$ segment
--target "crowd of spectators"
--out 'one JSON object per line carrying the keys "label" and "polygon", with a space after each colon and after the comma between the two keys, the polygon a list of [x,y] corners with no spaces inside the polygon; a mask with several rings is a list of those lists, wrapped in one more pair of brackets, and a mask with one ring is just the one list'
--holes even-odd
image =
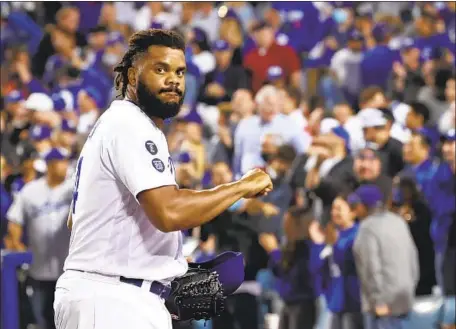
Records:
{"label": "crowd of spectators", "polygon": [[[225,250],[243,251],[245,259],[245,284],[227,300],[227,313],[205,325],[215,328],[240,329],[276,328],[303,329],[399,328],[399,322],[411,316],[415,297],[437,294],[446,297],[438,322],[444,329],[454,328],[455,196],[456,2],[203,2],[88,2],[1,2],[1,221],[2,247],[14,250],[30,249],[40,257],[30,272],[35,295],[49,282],[51,292],[60,273],[68,236],[65,219],[54,214],[67,212],[70,206],[72,179],[80,151],[96,120],[118,95],[114,87],[114,70],[127,48],[129,35],[140,29],[162,28],[180,31],[187,43],[186,93],[180,114],[166,124],[166,134],[179,187],[201,189],[232,181],[253,168],[263,168],[273,179],[274,191],[259,200],[241,200],[209,224],[183,233],[200,241],[192,260],[203,261]],[[25,187],[42,176],[58,185],[69,204],[55,203],[43,209],[33,208],[34,196],[42,191]],[[52,328],[50,301],[32,303],[34,316],[21,322],[38,322],[42,329]],[[58,193],[49,187],[46,196]]]}

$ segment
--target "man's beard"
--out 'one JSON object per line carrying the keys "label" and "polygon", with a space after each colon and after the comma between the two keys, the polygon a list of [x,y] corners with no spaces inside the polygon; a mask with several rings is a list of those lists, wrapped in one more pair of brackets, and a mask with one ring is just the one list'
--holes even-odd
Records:
{"label": "man's beard", "polygon": [[157,117],[165,120],[166,119],[176,116],[179,112],[184,100],[185,93],[184,93],[176,88],[162,89],[158,93],[171,92],[177,92],[181,99],[177,102],[164,102],[159,99],[155,94],[151,93],[145,85],[139,80],[136,92],[139,106],[149,117]]}

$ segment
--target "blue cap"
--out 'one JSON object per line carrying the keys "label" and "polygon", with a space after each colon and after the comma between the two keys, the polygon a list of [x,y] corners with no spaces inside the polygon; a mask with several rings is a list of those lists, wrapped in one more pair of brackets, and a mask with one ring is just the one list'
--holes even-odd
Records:
{"label": "blue cap", "polygon": [[239,16],[237,14],[234,9],[230,8],[229,8],[224,18],[231,18],[237,20],[239,23],[240,21]]}
{"label": "blue cap", "polygon": [[408,50],[413,48],[417,48],[415,40],[411,38],[407,38],[403,40],[401,44],[401,50]]}
{"label": "blue cap", "polygon": [[125,39],[121,33],[119,32],[112,32],[114,33],[110,33],[109,38],[108,36],[107,46],[111,46],[117,43],[125,43]]}
{"label": "blue cap", "polygon": [[252,26],[251,30],[252,32],[256,32],[268,27],[270,27],[270,25],[267,21],[263,20],[257,22]]}
{"label": "blue cap", "polygon": [[196,27],[194,27],[193,30],[194,36],[193,41],[199,42],[203,42],[207,40],[207,36],[205,32],[205,31],[200,28]]}
{"label": "blue cap", "polygon": [[192,109],[184,118],[183,116],[183,121],[187,122],[188,123],[195,123],[201,125],[203,124],[201,117],[195,109]]}
{"label": "blue cap", "polygon": [[346,129],[344,127],[340,126],[333,128],[332,131],[334,134],[344,140],[347,153],[350,153],[350,136]]}
{"label": "blue cap", "polygon": [[218,40],[214,42],[212,47],[213,51],[226,51],[230,49],[230,45],[224,40]]}
{"label": "blue cap", "polygon": [[153,22],[150,27],[150,28],[155,29],[161,29],[163,28],[163,24],[158,22]]}
{"label": "blue cap", "polygon": [[353,205],[356,204],[362,204],[369,208],[381,205],[383,202],[384,197],[382,192],[378,186],[373,184],[366,184],[362,185],[352,193],[349,195],[347,200],[349,204]]}
{"label": "blue cap", "polygon": [[92,98],[95,103],[96,103],[97,107],[100,107],[102,102],[102,96],[100,92],[95,88],[91,86],[83,89],[87,94],[90,98]]}
{"label": "blue cap", "polygon": [[279,79],[283,77],[284,75],[283,69],[279,66],[271,66],[268,68],[267,75],[267,80],[270,81],[274,81]]}
{"label": "blue cap", "polygon": [[222,286],[224,295],[229,295],[237,290],[244,280],[244,259],[242,253],[238,252],[228,251],[219,255],[213,259],[206,262],[198,263],[190,263],[188,264],[190,268],[201,268],[216,272],[219,276],[219,280]]}
{"label": "blue cap", "polygon": [[349,31],[348,36],[348,40],[359,41],[363,41],[364,39],[364,37],[362,33],[356,29],[353,29]]}
{"label": "blue cap", "polygon": [[52,131],[50,127],[41,125],[35,125],[30,128],[30,136],[31,140],[35,141],[39,141],[50,138],[51,136]]}
{"label": "blue cap", "polygon": [[6,95],[5,99],[5,103],[16,103],[21,101],[25,99],[23,93],[18,90],[13,90]]}
{"label": "blue cap", "polygon": [[452,129],[450,129],[447,133],[442,136],[444,141],[449,141],[453,142],[456,141],[456,132],[454,128]]}
{"label": "blue cap", "polygon": [[61,123],[61,129],[62,131],[76,133],[76,127],[75,123],[71,120],[63,119]]}
{"label": "blue cap", "polygon": [[47,162],[55,160],[65,160],[69,158],[69,154],[65,149],[59,148],[52,148],[49,152],[44,155],[44,160]]}
{"label": "blue cap", "polygon": [[375,25],[372,31],[372,34],[375,40],[375,41],[379,42],[384,41],[385,37],[391,33],[391,31],[388,25],[384,23],[379,23]]}

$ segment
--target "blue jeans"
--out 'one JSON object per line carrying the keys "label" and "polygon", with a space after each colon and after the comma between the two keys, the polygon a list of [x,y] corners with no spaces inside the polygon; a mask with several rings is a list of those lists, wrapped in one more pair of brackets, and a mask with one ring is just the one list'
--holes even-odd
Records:
{"label": "blue jeans", "polygon": [[395,316],[376,317],[374,314],[369,313],[365,313],[363,317],[364,319],[364,329],[409,329],[404,327],[404,318]]}
{"label": "blue jeans", "polygon": [[442,293],[443,293],[443,286],[444,282],[443,275],[443,268],[445,256],[445,251],[436,251],[435,254],[435,274],[438,287],[440,288]]}
{"label": "blue jeans", "polygon": [[317,322],[315,328],[316,329],[329,329],[331,317],[331,313],[328,308],[327,305],[326,299],[324,295],[320,295],[317,300],[317,311],[318,309]]}
{"label": "blue jeans", "polygon": [[444,304],[442,308],[442,313],[440,318],[441,324],[446,325],[451,325],[456,323],[456,313],[455,309],[456,305],[456,296],[448,296],[444,298]]}

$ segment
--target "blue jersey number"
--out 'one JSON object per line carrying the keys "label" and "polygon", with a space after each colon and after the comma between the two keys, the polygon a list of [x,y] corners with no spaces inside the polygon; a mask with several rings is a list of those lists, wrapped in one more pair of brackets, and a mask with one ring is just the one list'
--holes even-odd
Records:
{"label": "blue jersey number", "polygon": [[81,171],[83,157],[81,157],[78,162],[77,167],[75,182],[74,190],[73,195],[73,208],[72,213],[75,214],[76,202],[78,198],[78,192],[79,182]]}

